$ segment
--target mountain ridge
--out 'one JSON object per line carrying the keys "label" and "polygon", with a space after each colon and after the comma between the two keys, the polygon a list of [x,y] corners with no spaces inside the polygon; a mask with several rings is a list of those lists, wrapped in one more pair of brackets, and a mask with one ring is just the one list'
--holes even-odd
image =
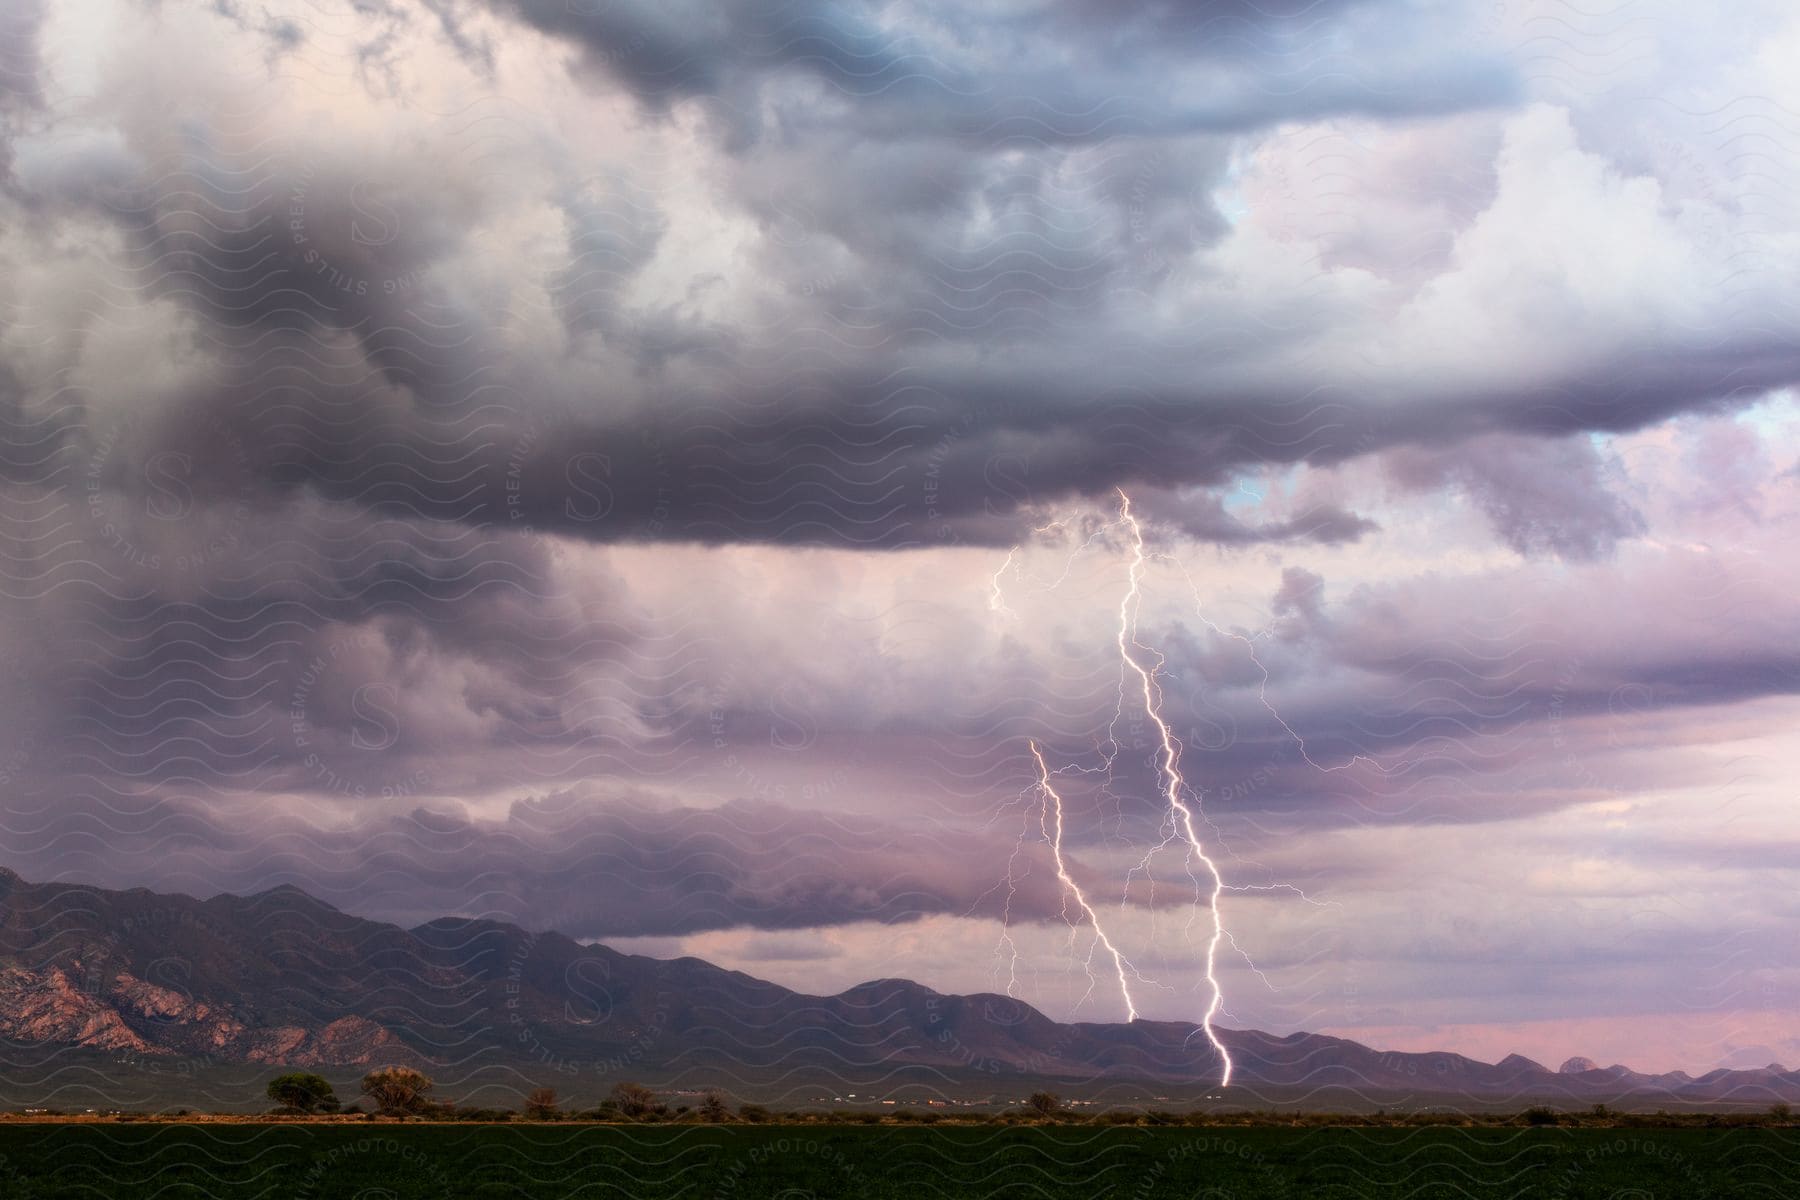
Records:
{"label": "mountain ridge", "polygon": [[[1179,1021],[1057,1022],[1028,1004],[996,993],[948,994],[900,977],[865,981],[834,995],[813,996],[696,958],[655,959],[487,918],[444,916],[408,928],[347,914],[288,883],[246,896],[194,897],[75,884],[33,884],[0,867],[0,1039],[13,1046],[68,1047],[153,1059],[319,1066],[504,1064],[557,1074],[664,1079],[781,1077],[851,1085],[941,1087],[973,1079],[1032,1081],[1077,1088],[1127,1080],[1212,1091],[1224,1065],[1199,1026]],[[1383,1052],[1331,1035],[1217,1029],[1235,1063],[1234,1093],[1351,1091],[1474,1097],[1753,1103],[1800,1099],[1800,1072],[1768,1068],[1654,1075],[1572,1059],[1556,1071],[1516,1053],[1492,1065],[1449,1052]]]}

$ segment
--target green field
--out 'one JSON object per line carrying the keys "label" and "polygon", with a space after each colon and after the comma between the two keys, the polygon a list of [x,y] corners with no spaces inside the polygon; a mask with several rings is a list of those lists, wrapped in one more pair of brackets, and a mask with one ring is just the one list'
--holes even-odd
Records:
{"label": "green field", "polygon": [[952,1200],[965,1197],[1182,1198],[1555,1197],[1625,1200],[1800,1196],[1800,1132],[1790,1130],[1207,1128],[917,1128],[821,1126],[706,1127],[345,1125],[0,1125],[0,1197],[234,1198],[339,1197],[349,1200],[459,1197],[558,1200],[565,1197],[826,1198]]}

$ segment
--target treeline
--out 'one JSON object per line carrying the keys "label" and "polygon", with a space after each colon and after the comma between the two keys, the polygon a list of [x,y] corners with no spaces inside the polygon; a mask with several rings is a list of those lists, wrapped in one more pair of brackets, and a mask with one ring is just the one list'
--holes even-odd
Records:
{"label": "treeline", "polygon": [[[1059,1124],[1097,1126],[1440,1126],[1695,1127],[1780,1126],[1795,1123],[1790,1105],[1778,1103],[1761,1112],[1621,1112],[1601,1103],[1576,1111],[1534,1106],[1515,1113],[1432,1111],[1354,1113],[1266,1110],[1186,1111],[1119,1109],[1093,1113],[1072,1111],[1054,1093],[1034,1092],[1021,1107],[994,1112],[956,1111],[895,1105],[880,1110],[776,1111],[751,1102],[732,1108],[718,1091],[706,1091],[695,1104],[665,1102],[653,1089],[635,1082],[616,1083],[607,1099],[590,1109],[565,1106],[554,1089],[542,1086],[528,1093],[521,1111],[463,1106],[430,1100],[433,1082],[419,1070],[388,1066],[365,1075],[360,1087],[373,1115],[443,1119],[556,1121],[841,1124]],[[292,1072],[269,1083],[268,1094],[282,1112],[300,1114],[362,1111],[360,1107],[341,1109],[328,1081],[316,1075]]]}
{"label": "treeline", "polygon": [[[1036,1092],[1020,1107],[991,1112],[898,1105],[875,1110],[774,1110],[756,1103],[729,1104],[719,1091],[706,1091],[693,1103],[671,1103],[649,1087],[632,1081],[615,1084],[607,1098],[591,1108],[566,1104],[553,1087],[530,1090],[520,1110],[464,1105],[434,1097],[435,1081],[411,1067],[391,1066],[369,1071],[360,1082],[360,1100],[344,1105],[326,1078],[309,1072],[286,1072],[268,1083],[265,1095],[275,1103],[270,1116],[493,1122],[555,1122],[850,1125],[1035,1125],[1172,1127],[1442,1127],[1700,1128],[1795,1127],[1798,1123],[1789,1104],[1777,1103],[1757,1112],[1626,1112],[1599,1103],[1576,1111],[1539,1105],[1515,1112],[1426,1111],[1354,1113],[1261,1109],[1180,1111],[1125,1109],[1091,1112],[1073,1111],[1051,1092]],[[153,1119],[144,1114],[111,1112],[103,1116],[121,1120]],[[54,1108],[2,1116],[62,1116]],[[182,1108],[168,1115],[180,1119],[194,1114]]]}
{"label": "treeline", "polygon": [[[1252,1110],[1198,1110],[1183,1112],[1160,1110],[1112,1110],[1086,1116],[1060,1112],[1050,1120],[1060,1123],[1095,1126],[1294,1127],[1460,1127],[1681,1128],[1791,1127],[1798,1125],[1790,1105],[1777,1103],[1764,1110],[1736,1112],[1701,1111],[1672,1113],[1662,1109],[1652,1112],[1623,1111],[1601,1104],[1574,1111],[1537,1106],[1514,1112],[1423,1111],[1355,1113],[1334,1111]],[[1004,1121],[1016,1114],[998,1114],[996,1119]]]}
{"label": "treeline", "polygon": [[715,1123],[738,1121],[757,1123],[773,1119],[774,1114],[759,1105],[743,1104],[734,1111],[717,1092],[706,1092],[695,1105],[664,1103],[652,1089],[632,1081],[615,1084],[608,1099],[589,1109],[566,1107],[554,1088],[538,1087],[527,1094],[521,1111],[461,1105],[434,1097],[435,1082],[422,1072],[409,1067],[391,1066],[368,1072],[360,1082],[361,1102],[344,1105],[328,1079],[309,1072],[289,1072],[269,1082],[265,1094],[277,1104],[271,1115],[294,1116],[332,1115],[447,1120],[501,1121],[519,1119],[538,1121],[574,1120],[651,1122],[681,1120]]}

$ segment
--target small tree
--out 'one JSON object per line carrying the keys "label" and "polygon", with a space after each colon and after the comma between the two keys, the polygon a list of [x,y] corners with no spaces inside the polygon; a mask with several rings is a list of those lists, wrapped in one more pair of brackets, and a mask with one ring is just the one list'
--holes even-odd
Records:
{"label": "small tree", "polygon": [[1046,1091],[1039,1091],[1031,1094],[1028,1099],[1028,1105],[1038,1116],[1049,1117],[1053,1116],[1059,1111],[1060,1103],[1059,1097]]}
{"label": "small tree", "polygon": [[643,1117],[652,1111],[656,1103],[655,1093],[643,1085],[633,1082],[622,1082],[615,1085],[611,1092],[611,1097],[624,1117],[631,1119]]}
{"label": "small tree", "polygon": [[331,1083],[320,1075],[303,1072],[290,1072],[278,1076],[267,1085],[266,1093],[269,1098],[284,1107],[307,1113],[336,1110],[338,1103]]}
{"label": "small tree", "polygon": [[525,1113],[529,1118],[539,1120],[552,1120],[558,1116],[558,1095],[555,1089],[548,1087],[539,1087],[533,1089],[525,1098]]}
{"label": "small tree", "polygon": [[710,1123],[721,1123],[729,1120],[730,1110],[717,1091],[707,1091],[698,1107],[698,1113],[701,1119]]}
{"label": "small tree", "polygon": [[370,1098],[380,1112],[387,1115],[402,1115],[422,1109],[427,1105],[425,1094],[435,1086],[429,1077],[414,1069],[401,1066],[389,1066],[372,1071],[364,1076],[361,1082],[361,1091]]}

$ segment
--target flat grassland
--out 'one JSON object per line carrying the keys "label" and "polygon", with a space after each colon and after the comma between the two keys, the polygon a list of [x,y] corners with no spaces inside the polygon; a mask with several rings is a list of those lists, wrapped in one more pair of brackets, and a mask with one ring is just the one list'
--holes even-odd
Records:
{"label": "flat grassland", "polygon": [[156,1197],[160,1200],[343,1197],[566,1200],[575,1197],[914,1200],[996,1197],[1136,1200],[1149,1197],[1228,1198],[1565,1198],[1573,1200],[1800,1196],[1800,1129],[1346,1128],[1166,1128],[791,1126],[653,1128],[592,1125],[16,1124],[0,1125],[0,1197]]}

